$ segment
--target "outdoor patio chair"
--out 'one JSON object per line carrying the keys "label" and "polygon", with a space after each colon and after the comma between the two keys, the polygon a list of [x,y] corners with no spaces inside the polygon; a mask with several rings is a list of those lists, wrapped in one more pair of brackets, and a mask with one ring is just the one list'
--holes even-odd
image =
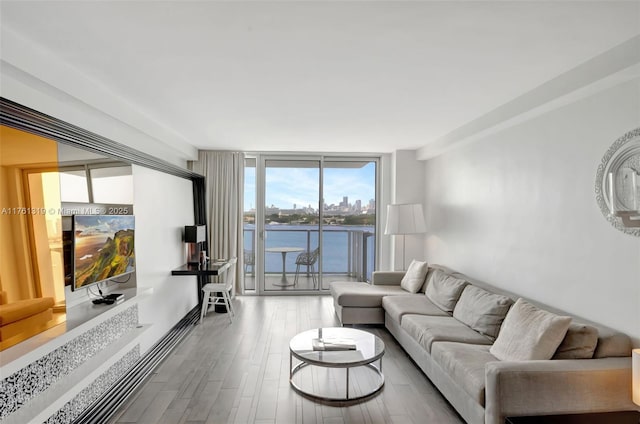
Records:
{"label": "outdoor patio chair", "polygon": [[296,265],[296,272],[294,282],[294,286],[297,285],[299,275],[301,266],[308,266],[307,275],[311,270],[312,280],[315,289],[317,285],[317,279],[315,267],[319,254],[319,247],[314,250],[310,252],[305,252],[298,254],[295,261]]}
{"label": "outdoor patio chair", "polygon": [[250,272],[253,276],[255,264],[255,255],[254,251],[245,249],[244,252],[243,258],[244,266],[244,270],[245,274],[249,274],[249,267],[251,268],[251,272]]}

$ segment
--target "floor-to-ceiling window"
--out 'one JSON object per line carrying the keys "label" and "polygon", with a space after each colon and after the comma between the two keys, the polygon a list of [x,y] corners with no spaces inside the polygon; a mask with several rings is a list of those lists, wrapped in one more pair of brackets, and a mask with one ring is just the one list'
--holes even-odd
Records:
{"label": "floor-to-ceiling window", "polygon": [[322,253],[323,275],[323,288],[328,290],[330,281],[350,280],[361,281],[369,280],[375,267],[376,247],[376,183],[377,161],[364,159],[344,158],[329,158],[323,162],[323,224],[323,244]]}
{"label": "floor-to-ceiling window", "polygon": [[244,265],[244,285],[245,291],[251,291],[256,290],[256,259],[255,255],[257,246],[256,231],[256,158],[248,157],[245,160],[244,212],[243,215],[244,225],[243,223]]}
{"label": "floor-to-ceiling window", "polygon": [[261,293],[308,292],[328,290],[331,280],[364,281],[369,280],[376,264],[376,208],[378,159],[329,156],[289,156],[259,155],[255,158],[248,158],[245,163],[244,232],[245,254],[245,290],[256,290]]}

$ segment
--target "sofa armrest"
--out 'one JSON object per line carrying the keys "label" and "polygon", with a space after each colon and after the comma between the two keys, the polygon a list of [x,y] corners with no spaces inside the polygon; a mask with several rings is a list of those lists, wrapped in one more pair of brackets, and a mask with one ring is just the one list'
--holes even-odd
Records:
{"label": "sofa armrest", "polygon": [[401,281],[405,274],[405,271],[374,271],[372,274],[372,285],[393,285],[400,286]]}
{"label": "sofa armrest", "polygon": [[487,363],[485,369],[485,424],[502,424],[508,416],[617,411],[634,409],[631,397],[631,357],[594,359],[529,361],[513,362],[503,361]]}

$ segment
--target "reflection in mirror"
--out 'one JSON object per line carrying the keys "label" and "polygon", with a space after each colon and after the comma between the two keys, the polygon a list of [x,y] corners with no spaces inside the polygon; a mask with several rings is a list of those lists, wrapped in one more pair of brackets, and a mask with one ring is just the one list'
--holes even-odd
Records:
{"label": "reflection in mirror", "polygon": [[133,204],[133,190],[131,166],[124,164],[121,166],[111,164],[100,166],[96,166],[89,169],[92,189],[93,199],[92,203],[111,204],[120,204],[129,205]]}
{"label": "reflection in mirror", "polygon": [[59,170],[60,188],[60,201],[71,202],[87,203],[89,202],[87,181],[85,168],[73,169],[75,167],[67,167],[69,168]]}
{"label": "reflection in mirror", "polygon": [[[57,172],[58,155],[56,142],[2,126],[0,130],[0,190],[1,194],[0,205],[0,224],[2,253],[0,257],[0,342],[3,349],[64,321],[64,271],[59,256],[62,245],[61,219],[57,213],[60,206],[59,183],[52,178]],[[49,207],[53,213],[48,214]]]}
{"label": "reflection in mirror", "polygon": [[109,205],[133,205],[133,189],[131,165],[78,149],[32,134],[0,125],[0,274],[0,351],[65,321],[68,287],[72,281],[73,268],[71,253],[72,236],[70,226],[71,214],[85,214],[92,210],[102,210]]}
{"label": "reflection in mirror", "polygon": [[596,180],[596,190],[597,200],[601,210],[609,222],[618,229],[628,234],[640,236],[640,128],[627,133],[614,142],[603,158],[598,170]]}

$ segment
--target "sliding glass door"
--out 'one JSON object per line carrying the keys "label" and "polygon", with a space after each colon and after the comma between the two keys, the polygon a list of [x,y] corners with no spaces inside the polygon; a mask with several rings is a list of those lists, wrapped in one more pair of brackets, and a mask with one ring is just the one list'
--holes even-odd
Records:
{"label": "sliding glass door", "polygon": [[265,156],[247,159],[245,166],[245,218],[244,222],[245,266],[245,289],[267,294],[328,291],[330,281],[367,281],[375,267],[376,247],[376,214],[377,158],[346,158],[323,156]]}
{"label": "sliding glass door", "polygon": [[319,266],[320,209],[319,205],[321,160],[277,158],[264,160],[264,193],[263,248],[261,253],[263,260],[263,288],[265,292],[274,291],[305,291],[318,289],[320,277]]}

